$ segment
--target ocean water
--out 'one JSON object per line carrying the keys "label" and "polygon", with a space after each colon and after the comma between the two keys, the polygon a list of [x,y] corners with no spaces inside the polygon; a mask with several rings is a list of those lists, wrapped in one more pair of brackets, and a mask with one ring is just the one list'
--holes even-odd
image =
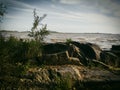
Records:
{"label": "ocean water", "polygon": [[[56,42],[63,42],[67,40],[65,39],[72,39],[73,41],[77,41],[83,43],[89,42],[90,43],[94,43],[100,46],[100,48],[104,49],[105,50],[109,50],[112,46],[113,45],[120,45],[120,34],[112,34],[96,33],[50,33],[50,35],[49,35],[45,38],[45,42],[55,43]],[[29,35],[28,37],[28,32],[3,32],[2,35],[6,37],[13,36],[18,37],[16,38],[30,39]]]}

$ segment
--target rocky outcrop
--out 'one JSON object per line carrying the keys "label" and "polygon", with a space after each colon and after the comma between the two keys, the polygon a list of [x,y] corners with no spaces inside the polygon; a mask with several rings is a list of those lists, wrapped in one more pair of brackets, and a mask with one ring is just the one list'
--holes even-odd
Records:
{"label": "rocky outcrop", "polygon": [[114,66],[117,67],[119,66],[119,58],[113,53],[109,51],[103,51],[101,54],[101,61],[107,64],[108,65]]}
{"label": "rocky outcrop", "polygon": [[112,45],[112,46],[111,50],[118,51],[120,51],[120,45]]}
{"label": "rocky outcrop", "polygon": [[120,60],[120,45],[112,45],[112,47],[110,51],[119,57]]}
{"label": "rocky outcrop", "polygon": [[[76,50],[78,50],[77,47],[73,46],[70,46],[64,43],[53,43],[55,44],[51,43],[53,44],[48,44],[44,45],[43,58],[42,59],[45,64],[54,65],[61,65],[68,64],[81,65],[79,58],[78,59],[77,55],[79,55],[79,51]],[[76,57],[75,55],[76,54]]]}
{"label": "rocky outcrop", "polygon": [[50,54],[45,54],[43,55],[43,59],[41,59],[45,62],[44,63],[48,65],[48,64],[51,65],[63,65],[69,62],[68,57],[69,59],[68,52],[66,51],[62,51],[62,52]]}
{"label": "rocky outcrop", "polygon": [[[40,59],[44,65],[40,67],[31,68],[21,77],[20,81],[24,87],[25,86],[31,87],[36,89],[36,87],[41,90],[56,90],[56,86],[61,88],[62,87],[67,85],[71,87],[63,90],[79,90],[84,86],[86,86],[81,90],[87,90],[89,88],[93,88],[89,90],[96,90],[96,88],[100,88],[99,90],[106,88],[108,89],[108,87],[106,86],[110,85],[110,88],[115,89],[116,89],[116,87],[120,88],[120,68],[115,68],[118,67],[119,67],[120,63],[119,62],[119,57],[118,48],[117,50],[112,48],[111,50],[107,51],[102,51],[99,47],[99,46],[95,44],[87,43],[72,42],[68,44],[64,43],[58,43],[46,44],[42,47],[44,48],[43,55],[42,59]],[[89,60],[93,61],[94,65],[95,63],[105,66],[101,68],[99,67],[91,67],[93,68],[85,67],[86,64],[87,66],[90,61]]]}
{"label": "rocky outcrop", "polygon": [[44,44],[43,49],[43,54],[52,54],[62,52],[67,50],[68,48],[68,46],[64,43],[60,43],[62,42],[58,43],[60,42],[56,43],[50,43]]}
{"label": "rocky outcrop", "polygon": [[99,60],[99,62],[102,62],[106,64],[107,65],[109,65],[115,67],[120,67],[120,49],[119,51],[120,46],[118,45],[113,45],[111,49],[107,51],[103,51],[98,45],[90,43],[83,43],[72,41],[68,44],[69,43],[61,43],[63,42],[57,43],[50,43],[50,44],[48,43],[43,46],[44,47],[42,60],[44,64],[51,65],[63,65],[67,64],[82,65],[86,65],[86,67],[89,63],[90,62],[94,60]]}
{"label": "rocky outcrop", "polygon": [[[62,43],[54,43],[46,44],[42,47],[44,48],[43,51],[43,61],[47,64],[54,65],[58,65],[71,64],[69,63],[75,64],[80,64],[87,65],[89,59],[90,60],[94,59],[98,60],[100,59],[100,55],[101,51],[102,51],[98,45],[89,43],[81,43],[73,41],[68,44],[60,42]],[[78,62],[79,59],[79,63]]]}
{"label": "rocky outcrop", "polygon": [[[61,80],[63,80],[61,79],[72,81],[68,83],[76,84],[75,83],[76,81],[80,81],[84,83],[85,82],[107,82],[104,84],[107,84],[109,82],[120,81],[120,79],[119,75],[116,75],[106,70],[103,70],[98,68],[94,68],[90,69],[86,67],[82,66],[68,65],[63,65],[59,66],[47,66],[40,68],[41,67],[35,68],[30,68],[24,76],[20,81],[25,85],[29,87],[35,86],[37,87],[41,87],[46,88],[44,87],[48,86],[46,87],[50,89],[50,85],[54,85],[54,88],[56,84]],[[63,84],[65,83],[60,82]]]}
{"label": "rocky outcrop", "polygon": [[102,51],[98,45],[90,43],[81,43],[77,42],[73,41],[75,42],[70,42],[74,45],[77,46],[82,53],[83,54],[85,54],[83,55],[89,59],[95,59],[99,60],[100,59],[100,55],[101,51]]}
{"label": "rocky outcrop", "polygon": [[93,59],[99,60],[100,58],[100,54],[102,51],[102,50],[98,45],[89,43],[87,44],[94,50],[95,54],[95,58]]}
{"label": "rocky outcrop", "polygon": [[118,45],[113,45],[111,49],[106,51],[102,51],[100,55],[101,57],[101,61],[111,66],[118,67],[120,67],[120,48],[119,50],[120,46]]}

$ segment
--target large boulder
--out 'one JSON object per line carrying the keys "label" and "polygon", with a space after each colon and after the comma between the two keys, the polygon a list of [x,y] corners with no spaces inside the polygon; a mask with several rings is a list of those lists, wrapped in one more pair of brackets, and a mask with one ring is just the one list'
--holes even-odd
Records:
{"label": "large boulder", "polygon": [[112,45],[112,48],[110,50],[104,51],[101,52],[101,61],[109,65],[116,67],[120,67],[120,45]]}
{"label": "large boulder", "polygon": [[68,49],[67,45],[66,45],[63,43],[47,43],[49,44],[45,44],[43,47],[43,55],[42,60],[43,58],[43,63],[51,65],[57,65],[60,64],[58,65],[65,64],[66,64],[67,61],[68,63],[67,47]]}
{"label": "large boulder", "polygon": [[112,46],[111,50],[120,51],[120,45],[112,45]]}
{"label": "large boulder", "polygon": [[[43,59],[43,63],[51,65],[59,65],[70,64],[81,65],[80,60],[79,62],[79,58],[75,57],[74,58],[72,54],[75,54],[76,51],[75,51],[73,47],[68,45],[64,43],[51,43],[53,44],[48,44],[44,45],[43,57],[42,61]],[[76,55],[77,54],[79,53],[76,53]]]}
{"label": "large boulder", "polygon": [[118,56],[120,59],[120,45],[112,45],[111,52]]}
{"label": "large boulder", "polygon": [[[100,59],[100,55],[101,51],[102,51],[98,45],[89,43],[81,43],[73,41],[68,44],[60,42],[61,43],[50,43],[43,46],[43,60],[45,63],[46,64],[58,65],[58,64],[60,65],[73,63],[74,65],[75,63],[86,65],[88,64],[88,60],[90,60],[94,59],[98,60]],[[79,58],[79,63],[78,60]]]}
{"label": "large boulder", "polygon": [[69,56],[69,58],[74,57],[79,59],[80,63],[84,64],[82,65],[87,65],[87,60],[84,54],[79,48],[80,47],[78,47],[73,44],[69,44],[68,52]]}
{"label": "large boulder", "polygon": [[108,65],[114,66],[115,67],[119,67],[120,65],[120,61],[117,55],[116,55],[110,51],[105,51],[101,52],[101,61]]}
{"label": "large boulder", "polygon": [[47,64],[52,65],[61,65],[69,63],[68,62],[68,57],[69,59],[68,52],[66,51],[64,51],[62,52],[50,54],[44,54],[43,56],[43,60],[44,64],[46,64],[49,65]]}
{"label": "large boulder", "polygon": [[43,54],[52,54],[62,52],[67,50],[68,48],[68,46],[64,43],[59,42],[57,43],[48,43],[43,46]]}
{"label": "large boulder", "polygon": [[[112,86],[110,87],[114,86],[115,82],[118,87],[120,84],[120,76],[113,73],[107,70],[104,70],[100,68],[93,68],[89,69],[89,68],[83,66],[69,65],[58,65],[56,66],[51,66],[39,67],[29,68],[24,76],[25,77],[21,77],[20,82],[23,84],[21,85],[27,87],[27,89],[26,90],[30,88],[35,88],[35,89],[36,90],[55,90],[57,89],[53,89],[60,81],[65,80],[66,80],[67,83],[65,83],[61,82],[61,84],[66,86],[68,84],[74,85],[75,87],[80,87],[76,89],[69,89],[72,90],[82,90],[80,89],[84,86],[89,85],[85,88],[87,89],[81,89],[83,90],[87,90],[91,85],[96,88],[92,89],[89,90],[96,90],[100,85],[101,89],[98,90],[103,90],[105,89],[104,86],[106,85],[108,89],[108,85]],[[39,88],[37,89],[36,89],[37,86]],[[66,90],[70,90],[68,89],[63,89]],[[97,84],[98,86],[94,86]],[[114,90],[112,89],[110,88],[110,90]],[[79,81],[80,83],[76,82]],[[102,88],[101,86],[102,86],[104,87]],[[42,88],[44,89],[39,89]],[[76,84],[74,84],[75,82]],[[77,84],[77,86],[75,85]],[[108,90],[107,88],[106,90]]]}
{"label": "large boulder", "polygon": [[100,54],[102,51],[102,50],[99,46],[95,44],[87,43],[87,45],[88,45],[94,50],[95,54],[95,59],[98,60],[100,59]]}
{"label": "large boulder", "polygon": [[69,57],[69,64],[76,65],[84,65],[80,62],[79,58],[73,57]]}
{"label": "large boulder", "polygon": [[94,59],[99,60],[100,59],[100,55],[101,51],[102,51],[98,45],[90,43],[81,43],[73,41],[72,43],[71,41],[72,44],[78,47],[82,54],[85,54],[83,55],[89,59]]}

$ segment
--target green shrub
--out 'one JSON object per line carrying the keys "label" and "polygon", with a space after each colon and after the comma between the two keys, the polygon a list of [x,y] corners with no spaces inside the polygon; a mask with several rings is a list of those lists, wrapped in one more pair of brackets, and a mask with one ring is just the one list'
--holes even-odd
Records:
{"label": "green shrub", "polygon": [[30,59],[36,60],[36,57],[41,57],[42,51],[41,47],[43,46],[39,43],[35,41],[21,41],[16,38],[12,36],[7,39],[6,39],[2,36],[0,36],[0,81],[3,81],[1,82],[0,83],[1,87],[6,88],[4,87],[12,88],[16,88],[20,85],[19,80],[20,82],[20,77],[22,77],[25,73],[27,69],[31,66],[33,65],[30,63],[29,62]]}
{"label": "green shrub", "polygon": [[53,86],[49,89],[54,90],[72,90],[73,83],[71,78],[68,76],[69,77],[59,78],[61,77],[56,77],[55,83],[52,85],[50,86]]}
{"label": "green shrub", "polygon": [[[34,15],[34,22],[30,32],[28,35],[29,36],[34,38],[36,42],[40,42],[40,43],[44,41],[45,35],[46,37],[49,33],[48,29],[47,31],[47,27],[46,23],[45,25],[40,22],[46,17],[46,14],[45,14],[41,17],[38,16],[36,12],[36,10],[35,8],[33,13]],[[42,25],[41,28],[38,29],[38,26],[41,24]]]}
{"label": "green shrub", "polygon": [[67,39],[66,38],[66,43],[69,44],[73,41],[72,40],[71,38]]}

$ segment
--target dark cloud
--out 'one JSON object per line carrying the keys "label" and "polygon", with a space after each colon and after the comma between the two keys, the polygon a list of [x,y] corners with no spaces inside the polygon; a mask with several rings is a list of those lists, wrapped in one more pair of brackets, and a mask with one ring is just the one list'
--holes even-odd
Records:
{"label": "dark cloud", "polygon": [[120,0],[111,0],[112,2],[119,3],[120,5]]}

